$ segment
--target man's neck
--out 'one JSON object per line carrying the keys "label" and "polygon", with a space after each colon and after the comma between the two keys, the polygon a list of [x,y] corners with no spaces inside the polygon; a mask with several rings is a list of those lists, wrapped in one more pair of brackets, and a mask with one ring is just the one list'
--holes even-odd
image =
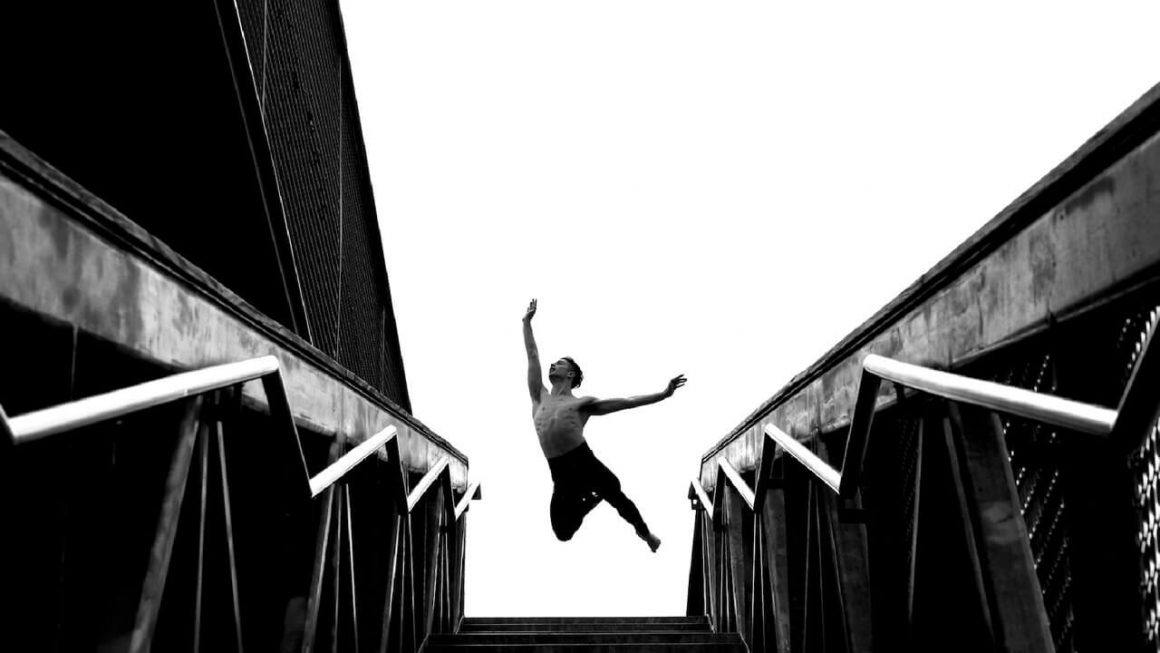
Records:
{"label": "man's neck", "polygon": [[565,380],[553,382],[550,393],[553,397],[559,397],[572,396],[572,389],[570,380],[566,379]]}

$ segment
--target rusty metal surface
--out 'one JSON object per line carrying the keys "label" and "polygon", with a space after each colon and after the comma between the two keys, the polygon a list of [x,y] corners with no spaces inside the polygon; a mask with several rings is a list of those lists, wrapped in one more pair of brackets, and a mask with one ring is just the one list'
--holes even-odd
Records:
{"label": "rusty metal surface", "polygon": [[[467,458],[401,410],[392,410],[387,401],[375,401],[366,393],[248,323],[222,306],[222,297],[209,297],[193,290],[141,256],[110,244],[64,210],[15,180],[0,165],[0,249],[0,300],[55,321],[76,325],[81,330],[117,344],[137,356],[178,371],[269,354],[277,357],[282,367],[286,389],[298,425],[328,435],[343,432],[355,444],[390,426],[396,426],[404,452],[404,464],[410,469],[424,472],[439,452],[452,456],[452,479],[458,489],[466,485]],[[264,409],[269,405],[259,384],[249,384],[244,391],[245,402]]]}
{"label": "rusty metal surface", "polygon": [[[766,403],[703,456],[701,478],[707,489],[715,484],[716,465],[712,460],[721,452],[743,472],[755,468],[763,426],[772,423],[801,441],[848,425],[857,392],[862,357],[873,353],[920,365],[953,370],[967,362],[1080,313],[1112,296],[1160,277],[1160,192],[1160,140],[1152,123],[1145,126],[1152,134],[1115,161],[1101,162],[1102,147],[1125,129],[1123,116],[1111,126],[894,301]],[[1051,205],[1043,207],[1032,221],[1021,215],[1040,204],[1034,193],[1045,193],[1074,176],[1072,170],[1092,167],[1092,158],[1106,167]],[[1125,113],[1152,114],[1160,112],[1160,86]],[[878,408],[893,404],[893,390],[889,386],[879,391]],[[1019,221],[1027,223],[1015,232],[1003,225]],[[991,241],[985,255],[977,252],[983,241]]]}

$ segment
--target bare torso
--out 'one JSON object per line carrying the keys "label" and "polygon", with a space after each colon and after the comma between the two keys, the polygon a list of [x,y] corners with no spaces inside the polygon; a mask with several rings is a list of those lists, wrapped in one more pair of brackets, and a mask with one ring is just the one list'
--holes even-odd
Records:
{"label": "bare torso", "polygon": [[557,396],[546,390],[541,393],[540,401],[533,404],[533,418],[541,447],[546,457],[551,458],[567,453],[585,442],[583,431],[589,415],[580,408],[592,400],[588,397],[578,398],[569,394]]}

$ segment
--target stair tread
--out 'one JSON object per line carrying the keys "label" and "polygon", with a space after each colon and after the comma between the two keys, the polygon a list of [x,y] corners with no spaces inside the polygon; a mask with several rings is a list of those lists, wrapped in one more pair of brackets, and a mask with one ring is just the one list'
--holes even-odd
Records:
{"label": "stair tread", "polygon": [[423,649],[428,653],[436,653],[462,651],[466,650],[478,653],[499,652],[513,650],[533,650],[545,653],[563,652],[568,653],[584,651],[591,653],[617,653],[640,652],[665,653],[694,653],[698,652],[717,653],[747,653],[742,643],[683,643],[667,644],[645,643],[610,644],[593,645],[577,643],[577,644],[448,644],[431,645]]}
{"label": "stair tread", "polygon": [[579,632],[575,633],[563,632],[474,632],[449,635],[431,635],[430,644],[456,643],[460,644],[477,643],[483,644],[520,643],[532,644],[583,643],[599,644],[608,643],[728,643],[740,641],[738,636],[732,633],[720,634],[708,632],[699,632],[691,633],[667,631],[618,631],[614,632]]}
{"label": "stair tread", "polygon": [[463,624],[474,624],[495,623],[499,624],[522,623],[639,623],[643,624],[656,623],[685,623],[708,624],[708,619],[703,616],[690,617],[686,616],[653,616],[577,617],[557,616],[559,617],[467,617],[463,620]]}
{"label": "stair tread", "polygon": [[582,623],[566,622],[532,623],[521,622],[513,623],[465,623],[460,628],[460,633],[493,632],[586,632],[609,631],[647,630],[678,632],[709,632],[708,622],[694,623],[638,623],[634,622],[620,623]]}

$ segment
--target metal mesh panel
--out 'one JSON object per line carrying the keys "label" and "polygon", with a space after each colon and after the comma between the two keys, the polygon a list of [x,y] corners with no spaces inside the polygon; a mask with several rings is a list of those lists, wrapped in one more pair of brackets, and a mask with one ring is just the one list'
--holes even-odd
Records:
{"label": "metal mesh panel", "polygon": [[265,114],[302,286],[313,344],[333,357],[337,353],[341,249],[339,135],[341,85],[334,30],[324,6],[316,2],[273,2],[269,5]]}
{"label": "metal mesh panel", "polygon": [[[338,350],[337,358],[348,368],[377,387],[386,387],[380,354],[384,347],[382,313],[385,309],[378,299],[380,294],[374,274],[374,261],[371,247],[381,248],[376,240],[377,232],[369,228],[375,214],[372,207],[368,207],[360,190],[360,161],[365,161],[365,157],[355,149],[360,144],[348,130],[344,130],[342,152],[342,174],[343,184],[342,207],[343,224],[341,269],[342,277]],[[357,118],[348,93],[342,106],[344,127]]]}
{"label": "metal mesh panel", "polygon": [[241,0],[238,7],[278,175],[313,344],[404,407],[409,408],[401,358],[394,337],[394,323],[382,260],[381,246],[355,97],[347,70],[338,4],[315,0]]}
{"label": "metal mesh panel", "polygon": [[[1040,423],[1003,416],[1001,420],[1011,460],[1011,464],[1021,502],[1021,511],[1028,530],[1031,547],[1056,650],[1062,652],[1075,650],[1073,639],[1075,619],[1071,589],[1071,568],[1067,522],[1067,513],[1062,476],[1065,472],[1059,464],[1062,444],[1056,429]],[[1003,372],[994,377],[999,382],[1048,394],[1059,394],[1052,355],[1035,347],[1023,353]]]}
{"label": "metal mesh panel", "polygon": [[[1133,477],[1138,513],[1137,543],[1140,554],[1142,604],[1144,608],[1144,626],[1149,650],[1160,651],[1160,541],[1160,449],[1160,426],[1153,424],[1143,444],[1132,458]],[[1123,371],[1125,383],[1149,333],[1150,327],[1160,310],[1160,306],[1147,312],[1143,311],[1124,319],[1118,349],[1124,362]]]}

